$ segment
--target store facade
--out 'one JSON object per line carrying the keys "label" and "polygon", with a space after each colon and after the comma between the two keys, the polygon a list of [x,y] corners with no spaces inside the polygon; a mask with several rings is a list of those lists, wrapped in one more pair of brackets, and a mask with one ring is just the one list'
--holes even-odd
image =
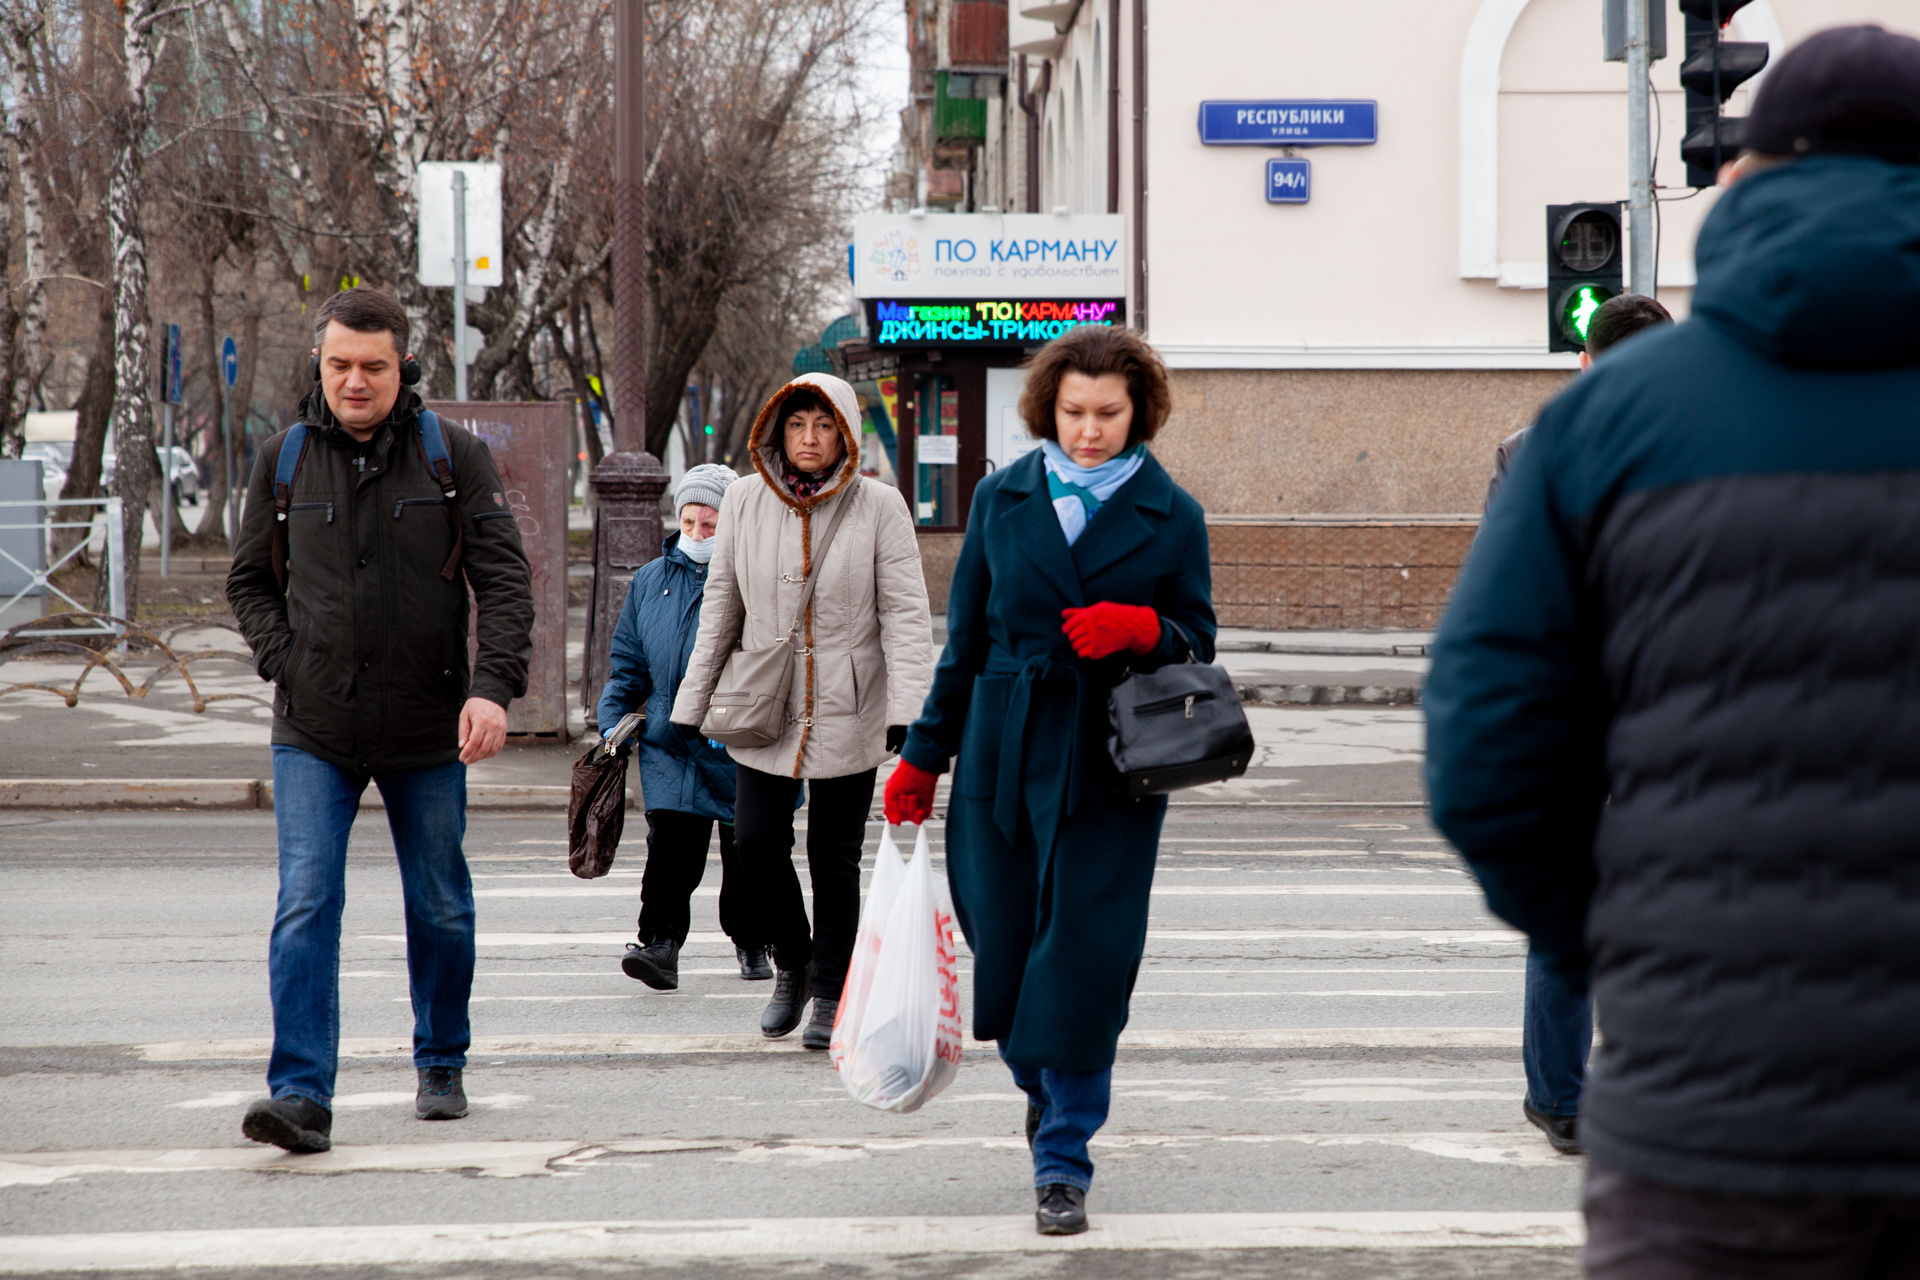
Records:
{"label": "store facade", "polygon": [[866,333],[839,350],[920,533],[930,584],[947,580],[936,568],[955,555],[977,485],[994,470],[1015,461],[1035,445],[1017,412],[1026,359],[1049,340],[1082,325],[1126,325],[1123,218],[1107,214],[1058,215],[909,213],[864,215],[856,219],[851,274]]}

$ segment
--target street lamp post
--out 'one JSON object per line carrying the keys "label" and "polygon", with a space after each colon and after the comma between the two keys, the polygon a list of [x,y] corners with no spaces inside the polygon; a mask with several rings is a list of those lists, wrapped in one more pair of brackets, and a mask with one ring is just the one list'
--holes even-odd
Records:
{"label": "street lamp post", "polygon": [[595,495],[593,588],[588,607],[580,694],[589,727],[595,725],[598,694],[609,670],[611,633],[631,571],[661,554],[662,526],[659,505],[669,480],[657,459],[646,451],[646,372],[645,317],[647,276],[645,186],[645,0],[615,0],[615,165],[612,260],[614,319],[610,384],[614,449],[593,470],[588,478]]}

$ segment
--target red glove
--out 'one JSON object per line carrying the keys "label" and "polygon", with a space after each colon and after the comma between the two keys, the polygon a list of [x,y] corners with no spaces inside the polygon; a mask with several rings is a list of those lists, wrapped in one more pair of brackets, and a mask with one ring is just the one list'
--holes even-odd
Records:
{"label": "red glove", "polygon": [[1070,608],[1062,611],[1065,622],[1062,629],[1079,657],[1087,659],[1099,659],[1123,652],[1147,654],[1158,646],[1162,637],[1158,613],[1150,607],[1103,601],[1083,608]]}
{"label": "red glove", "polygon": [[890,825],[923,824],[931,814],[937,776],[919,768],[903,757],[898,762],[885,787],[883,807],[886,820]]}

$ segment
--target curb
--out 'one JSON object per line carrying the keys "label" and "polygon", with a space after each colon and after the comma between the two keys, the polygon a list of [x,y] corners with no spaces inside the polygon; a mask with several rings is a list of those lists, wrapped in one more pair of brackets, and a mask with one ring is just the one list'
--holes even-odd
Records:
{"label": "curb", "polygon": [[1235,684],[1243,705],[1320,706],[1351,704],[1378,705],[1419,705],[1421,690],[1416,686],[1376,686],[1253,684]]}
{"label": "curb", "polygon": [[[0,779],[0,809],[58,808],[63,809],[203,809],[238,810],[274,808],[272,780],[234,779]],[[566,810],[571,788],[554,785],[490,784],[469,784],[466,800],[469,810]],[[370,786],[362,799],[361,810],[385,809],[378,788]],[[627,806],[632,807],[633,797],[629,790]]]}

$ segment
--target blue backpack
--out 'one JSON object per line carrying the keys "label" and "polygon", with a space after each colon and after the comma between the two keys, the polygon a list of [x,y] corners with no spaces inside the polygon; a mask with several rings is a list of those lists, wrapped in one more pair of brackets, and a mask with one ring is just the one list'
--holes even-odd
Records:
{"label": "blue backpack", "polygon": [[[444,580],[452,581],[459,570],[464,538],[450,457],[441,423],[432,411],[422,406],[416,417],[416,439],[424,462],[442,490],[450,529],[454,537],[452,552],[439,574]],[[277,455],[273,489],[276,518],[273,540],[273,567],[283,593],[287,582],[289,554],[286,522],[288,518],[295,479],[309,444],[307,424],[297,421],[288,431]]]}

